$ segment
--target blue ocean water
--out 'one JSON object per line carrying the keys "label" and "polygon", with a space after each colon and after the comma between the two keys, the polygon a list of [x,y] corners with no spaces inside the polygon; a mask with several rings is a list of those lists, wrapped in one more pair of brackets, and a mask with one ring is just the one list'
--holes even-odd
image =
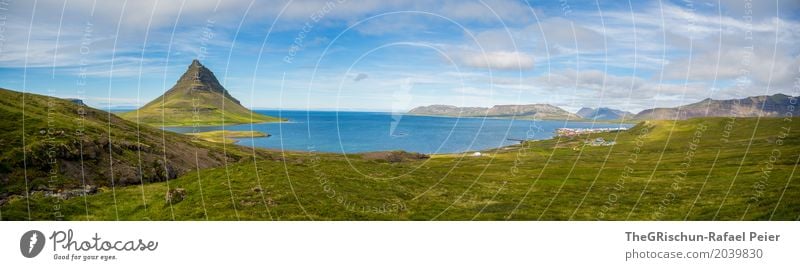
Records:
{"label": "blue ocean water", "polygon": [[[435,117],[373,112],[290,111],[264,110],[257,110],[258,113],[288,119],[288,122],[227,126],[223,129],[236,131],[253,130],[268,133],[272,137],[248,138],[239,138],[238,145],[274,149],[344,153],[350,153],[391,150],[402,150],[429,154],[438,153],[452,153],[481,150],[501,147],[517,143],[519,139],[531,140],[553,138],[555,129],[564,127],[573,128],[617,128],[620,124],[580,122],[516,120],[506,119]],[[220,130],[224,127],[174,127],[166,129],[182,133]]]}

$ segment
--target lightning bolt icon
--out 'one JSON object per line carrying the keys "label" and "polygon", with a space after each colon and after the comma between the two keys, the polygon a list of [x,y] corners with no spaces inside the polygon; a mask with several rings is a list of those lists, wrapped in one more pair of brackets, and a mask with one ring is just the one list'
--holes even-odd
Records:
{"label": "lightning bolt icon", "polygon": [[34,247],[38,241],[37,234],[35,233],[31,236],[29,244],[29,254],[34,248]]}

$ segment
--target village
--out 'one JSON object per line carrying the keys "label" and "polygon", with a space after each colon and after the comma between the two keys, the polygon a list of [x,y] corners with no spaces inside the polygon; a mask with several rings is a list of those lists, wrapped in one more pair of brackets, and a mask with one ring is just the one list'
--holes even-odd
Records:
{"label": "village", "polygon": [[618,131],[627,130],[627,128],[618,127],[620,128],[559,128],[555,130],[556,136],[559,137],[570,137],[587,134],[606,132]]}
{"label": "village", "polygon": [[[573,137],[581,135],[592,134],[604,132],[620,131],[628,129],[627,128],[623,128],[618,128],[559,128],[555,131],[557,137]],[[606,140],[602,137],[598,137],[593,139],[588,138],[584,141],[584,145],[595,146],[611,146],[616,144],[616,141],[612,140]]]}

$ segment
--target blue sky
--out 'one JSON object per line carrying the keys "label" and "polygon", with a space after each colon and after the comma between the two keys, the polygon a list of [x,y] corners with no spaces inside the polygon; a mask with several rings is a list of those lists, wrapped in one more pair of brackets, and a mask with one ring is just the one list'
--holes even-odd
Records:
{"label": "blue sky", "polygon": [[652,107],[674,106],[711,98],[722,99],[779,93],[798,95],[792,85],[800,76],[800,4],[796,1],[546,1],[441,1],[365,0],[262,1],[242,0],[211,1],[145,0],[135,1],[49,0],[25,1],[0,0],[0,87],[62,97],[79,98],[96,107],[141,105],[159,96],[173,84],[195,57],[213,70],[225,87],[246,106],[260,108],[402,111],[421,105],[491,106],[497,104],[549,103],[573,111],[581,107],[611,107],[635,112]]}

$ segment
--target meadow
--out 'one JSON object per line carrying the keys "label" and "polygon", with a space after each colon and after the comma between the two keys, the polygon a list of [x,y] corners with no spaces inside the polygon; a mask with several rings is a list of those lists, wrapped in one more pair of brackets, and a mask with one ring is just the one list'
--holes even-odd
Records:
{"label": "meadow", "polygon": [[[252,151],[260,153],[219,167],[194,171],[169,181],[119,187],[104,187],[94,195],[73,197],[65,200],[35,192],[29,198],[17,196],[0,207],[2,220],[28,220],[51,220],[56,219],[79,220],[797,220],[800,216],[800,183],[794,173],[800,154],[800,118],[697,118],[688,120],[643,121],[629,130],[527,142],[498,149],[483,151],[483,156],[473,156],[469,153],[432,156],[426,159],[387,159],[365,154],[336,154],[309,152]],[[164,199],[167,190],[184,189],[186,198],[174,204]],[[617,142],[609,146],[592,146],[586,142],[600,137]]]}

